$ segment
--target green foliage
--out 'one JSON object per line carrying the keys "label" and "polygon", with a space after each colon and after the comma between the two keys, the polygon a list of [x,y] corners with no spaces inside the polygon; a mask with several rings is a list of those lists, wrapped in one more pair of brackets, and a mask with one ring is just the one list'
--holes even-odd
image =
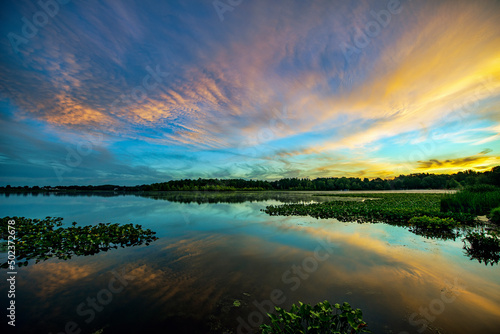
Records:
{"label": "green foliage", "polygon": [[491,264],[493,267],[493,264],[498,264],[500,257],[500,238],[495,234],[490,235],[483,233],[474,232],[470,232],[464,239],[464,248],[467,254],[471,259],[475,259],[481,263],[484,262],[486,265]]}
{"label": "green foliage", "polygon": [[270,215],[297,216],[311,216],[317,218],[335,218],[341,221],[370,222],[382,222],[395,225],[405,226],[409,226],[409,220],[416,216],[431,216],[441,218],[452,218],[456,221],[465,224],[473,225],[475,222],[475,218],[472,214],[457,212],[440,212],[439,205],[443,195],[439,194],[405,194],[383,193],[381,194],[350,194],[345,196],[353,197],[357,198],[370,196],[373,200],[366,199],[365,201],[351,201],[337,200],[325,203],[305,204],[287,204],[275,206],[268,206],[264,211]]}
{"label": "green foliage", "polygon": [[449,194],[443,197],[440,204],[440,208],[442,212],[461,212],[479,215],[487,214],[490,210],[496,207],[500,204],[500,189],[489,185],[475,185],[477,186],[468,187],[454,194]]}
{"label": "green foliage", "polygon": [[500,225],[500,207],[499,207],[492,209],[489,215],[489,218],[491,222],[497,225]]}
{"label": "green foliage", "polygon": [[342,305],[338,304],[331,305],[328,301],[324,301],[313,306],[299,302],[299,306],[293,305],[290,312],[275,306],[276,314],[268,314],[271,320],[271,325],[261,324],[262,334],[293,333],[325,334],[330,333],[345,334],[366,332],[370,333],[365,322],[362,319],[362,311],[359,309],[353,310],[351,306],[346,302]]}
{"label": "green foliage", "polygon": [[[27,265],[29,259],[36,259],[36,263],[55,257],[65,260],[69,259],[73,256],[88,255],[93,255],[113,248],[134,246],[144,244],[149,245],[149,243],[158,239],[150,229],[144,229],[139,225],[127,224],[123,225],[98,223],[98,225],[80,227],[74,221],[70,227],[62,227],[62,218],[30,219],[22,217],[6,217],[1,219],[0,226],[0,239],[6,240],[10,234],[8,232],[8,220],[15,219],[15,245],[16,255],[19,266]],[[6,269],[9,263],[3,263],[0,267]],[[24,262],[19,262],[24,259]]]}
{"label": "green foliage", "polygon": [[102,192],[129,191],[135,192],[152,191],[233,191],[238,190],[247,191],[270,190],[352,190],[427,189],[459,189],[464,186],[481,185],[491,185],[500,186],[500,166],[496,166],[491,171],[479,172],[468,170],[451,175],[445,174],[437,174],[421,173],[397,176],[393,179],[385,179],[377,178],[369,180],[368,178],[341,177],[319,178],[314,179],[302,178],[286,178],[274,181],[234,179],[189,179],[175,180],[147,185],[139,185],[130,187],[113,185],[83,186],[31,187],[13,187],[9,185],[0,188],[0,192],[10,193],[21,192],[75,192],[98,191]]}
{"label": "green foliage", "polygon": [[498,191],[500,190],[499,188],[493,185],[487,184],[476,184],[467,187],[462,190],[475,193],[484,193]]}
{"label": "green foliage", "polygon": [[410,226],[414,226],[418,228],[435,229],[446,230],[450,230],[454,228],[459,226],[460,224],[452,218],[447,218],[431,217],[424,215],[425,216],[413,217],[409,220]]}

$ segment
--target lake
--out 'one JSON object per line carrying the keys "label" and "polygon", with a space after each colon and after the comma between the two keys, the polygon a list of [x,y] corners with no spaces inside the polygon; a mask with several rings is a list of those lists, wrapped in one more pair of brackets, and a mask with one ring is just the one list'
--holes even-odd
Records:
{"label": "lake", "polygon": [[[430,239],[410,233],[406,228],[382,224],[343,223],[333,219],[270,216],[260,210],[267,206],[285,203],[308,203],[329,200],[328,196],[317,197],[310,193],[280,193],[274,192],[214,194],[180,192],[146,197],[131,195],[1,195],[0,216],[22,216],[32,218],[63,217],[66,226],[75,221],[84,226],[103,222],[140,224],[157,232],[159,239],[149,245],[115,249],[92,256],[75,257],[66,261],[52,259],[18,269],[16,287],[16,333],[83,333],[92,333],[103,328],[103,333],[249,333],[261,324],[275,305],[289,309],[292,304],[300,301],[313,304],[325,300],[335,303],[349,302],[353,307],[362,309],[364,319],[373,333],[496,333],[500,331],[500,271],[498,265],[486,266],[464,255],[463,240]],[[7,281],[2,279],[0,285],[2,309],[7,307]],[[1,261],[5,262],[7,253],[1,253]],[[6,328],[6,320],[3,314],[2,328]]]}

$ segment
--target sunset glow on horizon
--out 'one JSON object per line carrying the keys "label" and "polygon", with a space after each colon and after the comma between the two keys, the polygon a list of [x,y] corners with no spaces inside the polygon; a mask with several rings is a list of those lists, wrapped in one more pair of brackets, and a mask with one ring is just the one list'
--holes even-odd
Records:
{"label": "sunset glow on horizon", "polygon": [[1,2],[0,106],[1,141],[0,162],[0,186],[98,184],[134,185],[188,178],[237,178],[271,180],[289,177],[309,178],[328,177],[392,178],[401,174],[420,173],[450,174],[469,169],[485,172],[500,163],[500,1],[418,1],[412,0],[350,1],[167,1],[70,1],[66,0],[10,1]]}

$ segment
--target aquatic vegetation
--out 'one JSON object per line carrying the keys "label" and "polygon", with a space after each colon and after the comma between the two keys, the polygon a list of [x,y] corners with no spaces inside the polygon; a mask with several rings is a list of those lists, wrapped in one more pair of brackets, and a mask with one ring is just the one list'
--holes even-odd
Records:
{"label": "aquatic vegetation", "polygon": [[478,185],[476,186],[466,188],[454,194],[449,194],[444,196],[441,201],[440,206],[442,212],[450,211],[461,212],[482,215],[487,214],[492,209],[499,206],[500,202],[500,188],[489,185]]}
{"label": "aquatic vegetation", "polygon": [[[141,225],[101,223],[91,226],[78,226],[74,221],[70,227],[62,227],[62,218],[31,219],[22,217],[6,217],[1,219],[0,226],[0,239],[6,240],[8,235],[8,221],[14,218],[16,231],[15,255],[19,266],[27,265],[29,259],[36,259],[36,263],[54,257],[65,260],[69,259],[73,256],[92,255],[118,247],[127,247],[150,243],[158,239],[150,229],[143,229]],[[7,268],[8,262],[1,264],[1,268]]]}
{"label": "aquatic vegetation", "polygon": [[471,232],[463,239],[464,243],[464,249],[468,257],[472,260],[474,259],[486,265],[491,264],[489,265],[497,264],[500,260],[500,237],[494,233],[490,234],[474,232]]}
{"label": "aquatic vegetation", "polygon": [[294,304],[289,312],[279,307],[275,307],[277,314],[267,314],[271,320],[271,325],[261,325],[262,333],[265,334],[290,333],[304,333],[317,334],[330,333],[345,334],[366,332],[370,333],[365,322],[362,319],[362,311],[359,309],[354,310],[346,301],[343,305],[337,304],[332,305],[327,301],[323,301],[313,306],[299,302],[299,306]]}
{"label": "aquatic vegetation", "polygon": [[431,217],[424,215],[425,216],[412,217],[409,221],[410,226],[414,226],[417,228],[425,229],[444,230],[451,230],[459,226],[460,224],[452,218],[447,218]]}
{"label": "aquatic vegetation", "polygon": [[343,195],[346,197],[364,197],[377,198],[377,200],[353,201],[349,201],[335,200],[327,203],[307,204],[289,204],[274,206],[268,206],[264,211],[270,215],[279,215],[288,216],[292,215],[303,216],[311,216],[317,218],[335,218],[341,221],[360,222],[382,222],[395,225],[405,226],[409,226],[410,219],[417,216],[430,216],[442,219],[451,218],[462,224],[469,225],[475,225],[475,215],[468,213],[453,211],[442,212],[440,209],[440,202],[443,195],[439,194],[404,194],[382,193],[380,194],[355,194]]}
{"label": "aquatic vegetation", "polygon": [[500,226],[500,207],[499,207],[492,209],[489,215],[489,218],[491,222],[495,224]]}

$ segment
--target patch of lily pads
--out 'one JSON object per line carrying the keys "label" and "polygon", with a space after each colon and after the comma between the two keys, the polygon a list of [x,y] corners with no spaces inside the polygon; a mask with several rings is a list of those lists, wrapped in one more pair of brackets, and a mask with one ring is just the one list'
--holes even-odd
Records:
{"label": "patch of lily pads", "polygon": [[293,204],[271,205],[266,207],[263,211],[272,216],[309,216],[317,218],[333,218],[345,222],[372,223],[385,223],[393,225],[405,226],[409,226],[409,220],[414,217],[434,217],[442,219],[447,223],[452,221],[446,219],[452,219],[461,225],[476,226],[476,217],[474,214],[452,211],[442,212],[440,208],[440,201],[443,195],[437,194],[392,194],[370,194],[371,199],[377,198],[378,200],[366,200],[367,195],[365,194],[350,194],[349,198],[359,197],[365,200],[358,201],[350,201],[341,200],[342,195],[335,195],[339,198],[325,203],[301,204]]}
{"label": "patch of lily pads", "polygon": [[337,199],[325,203],[269,205],[263,211],[272,216],[309,216],[317,218],[333,218],[345,222],[372,223],[384,223],[406,227],[413,233],[428,238],[436,238],[444,240],[455,240],[463,235],[465,254],[472,260],[476,260],[482,263],[493,265],[500,263],[500,236],[496,233],[467,233],[471,228],[475,228],[480,225],[476,215],[469,212],[451,211],[442,211],[441,202],[443,195],[439,194],[370,194],[370,196],[379,200],[366,200],[366,194],[349,194],[349,197],[359,197],[365,199],[360,201],[342,201],[342,195],[336,195]]}
{"label": "patch of lily pads", "polygon": [[[70,259],[74,256],[88,256],[120,247],[130,247],[144,244],[148,245],[159,238],[155,237],[156,233],[137,224],[100,223],[92,226],[78,226],[74,221],[71,226],[63,227],[62,218],[47,217],[43,219],[33,219],[22,217],[6,217],[1,219],[0,226],[0,240],[7,240],[9,235],[8,230],[8,220],[15,219],[15,248],[16,262],[19,267],[27,265],[32,258],[37,263],[54,257],[65,260]],[[9,263],[5,262],[0,267],[7,268]]]}

